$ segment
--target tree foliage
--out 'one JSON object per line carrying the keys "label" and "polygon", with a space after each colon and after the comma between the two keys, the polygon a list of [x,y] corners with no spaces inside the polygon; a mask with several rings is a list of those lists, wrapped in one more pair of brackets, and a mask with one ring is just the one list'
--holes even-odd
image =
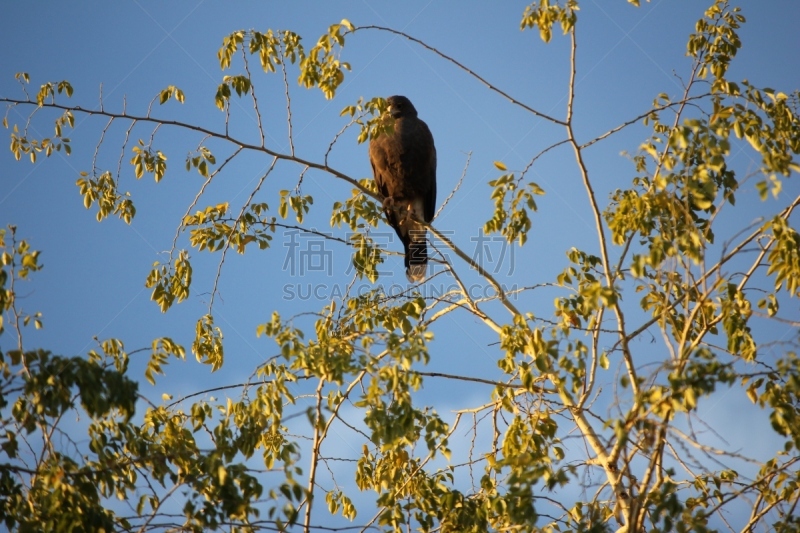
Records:
{"label": "tree foliage", "polygon": [[[289,77],[332,100],[351,67],[343,58],[362,32],[377,31],[399,36],[458,66],[498,96],[562,129],[565,135],[530,160],[558,147],[570,148],[595,226],[596,248],[569,250],[562,272],[551,280],[522,279],[522,293],[555,290],[553,308],[527,307],[434,223],[428,231],[440,251],[434,260],[456,288],[434,299],[417,286],[397,295],[375,289],[330,300],[306,322],[274,311],[255,333],[277,344],[278,355],[254,367],[247,383],[230,387],[222,400],[202,394],[146,400],[128,368],[132,352],[149,355],[144,378],[154,384],[172,358],[184,358],[186,349],[170,338],[155,339],[150,348],[128,352],[122,340],[107,339],[83,356],[66,357],[31,348],[23,341],[26,326],[42,327],[41,315],[25,313],[19,304],[20,287],[41,269],[36,251],[11,228],[1,231],[0,333],[16,337],[16,347],[0,354],[0,448],[0,509],[6,528],[22,530],[324,530],[330,515],[341,515],[362,530],[481,531],[706,531],[715,529],[798,531],[800,491],[800,361],[795,352],[797,337],[779,345],[755,332],[754,319],[785,321],[800,292],[800,236],[792,224],[800,198],[787,198],[782,184],[800,170],[800,96],[729,79],[727,70],[742,45],[738,34],[745,17],[726,1],[717,0],[704,12],[686,46],[691,63],[680,98],[657,94],[650,109],[593,139],[577,139],[574,130],[575,76],[580,20],[577,1],[536,1],[523,10],[521,28],[538,31],[542,40],[568,39],[572,75],[561,119],[548,115],[510,96],[449,56],[398,30],[339,22],[310,46],[292,30],[236,31],[225,37],[217,57],[224,74],[212,102],[225,118],[220,130],[153,116],[151,106],[183,104],[187,98],[177,86],[163,88],[145,112],[92,110],[73,104],[70,82],[44,82],[33,96],[29,74],[17,74],[25,96],[1,100],[31,117],[24,125],[4,120],[16,159],[71,153],[68,132],[77,116],[90,113],[109,120],[96,150],[104,150],[110,124],[126,125],[120,148],[128,167],[99,169],[95,159],[76,181],[83,203],[101,221],[111,216],[134,224],[136,199],[120,187],[123,175],[167,181],[176,170],[160,139],[164,129],[177,130],[187,141],[185,168],[204,179],[178,226],[172,250],[144,276],[154,302],[165,313],[198,290],[211,292],[208,312],[198,318],[191,353],[212,371],[226,365],[223,330],[215,318],[214,300],[228,251],[271,253],[277,227],[329,238],[352,256],[354,278],[376,282],[387,251],[370,231],[381,223],[380,197],[371,181],[354,178],[328,164],[328,156],[343,132],[353,128],[360,143],[392,129],[381,97],[343,105],[344,129],[311,160],[294,152]],[[694,429],[700,407],[734,386],[768,417],[782,445],[773,450],[734,450]],[[488,192],[492,216],[474,227],[522,248],[532,230],[543,187],[498,161]],[[497,377],[426,372],[431,357],[444,357],[433,340],[437,325],[444,316],[478,321],[496,334]],[[265,199],[261,187],[278,165],[318,171],[351,187],[352,195],[332,203],[329,234],[307,226],[306,216],[323,207],[297,186]],[[605,206],[585,150],[638,123],[651,131],[631,157],[629,186],[612,190]],[[204,203],[206,187],[242,154],[258,154],[268,163],[244,203]],[[290,151],[279,152],[266,143],[256,86],[260,76],[284,76]],[[473,382],[485,399],[448,417],[418,399],[421,387],[438,379]],[[332,476],[328,443],[333,428],[344,428],[360,450],[345,480]],[[228,127],[234,98],[250,100],[259,119],[257,139],[240,137]],[[774,205],[772,215],[745,229],[725,225],[744,198]],[[220,259],[212,287],[195,288],[191,252],[216,254]],[[755,185],[731,163],[733,147],[745,144],[760,160]],[[297,389],[311,397],[300,436],[286,409],[298,401]],[[461,280],[471,268],[493,292],[489,297],[475,297]],[[454,456],[452,440],[457,431],[474,435],[467,456]],[[39,139],[30,123],[53,120],[54,135]],[[151,127],[151,135],[128,140],[134,124]],[[732,465],[756,465],[752,474],[739,473]],[[67,422],[78,413],[83,425]]]}

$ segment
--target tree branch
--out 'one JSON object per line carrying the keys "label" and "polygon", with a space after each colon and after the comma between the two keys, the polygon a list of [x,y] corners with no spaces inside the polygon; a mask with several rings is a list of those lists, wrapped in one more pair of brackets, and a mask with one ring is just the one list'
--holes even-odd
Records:
{"label": "tree branch", "polygon": [[521,102],[495,86],[479,75],[458,61],[434,48],[424,42],[405,33],[391,28],[374,25],[358,26],[353,30],[344,34],[353,33],[359,31],[372,29],[386,32],[403,37],[423,47],[456,66],[470,75],[479,81],[491,90],[499,94],[514,104],[539,117],[559,125],[566,125],[565,122],[538,111]]}

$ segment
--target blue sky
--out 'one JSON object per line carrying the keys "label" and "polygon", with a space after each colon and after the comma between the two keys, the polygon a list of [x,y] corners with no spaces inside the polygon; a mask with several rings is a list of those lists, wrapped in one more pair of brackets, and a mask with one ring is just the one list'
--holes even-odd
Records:
{"label": "blue sky", "polygon": [[[29,72],[32,91],[46,81],[70,80],[76,91],[71,103],[97,110],[101,88],[104,109],[143,114],[151,100],[169,84],[183,89],[187,103],[154,107],[153,116],[195,123],[216,130],[224,128],[224,116],[212,103],[221,75],[216,54],[224,36],[238,29],[293,29],[309,47],[330,25],[346,18],[357,26],[380,25],[404,31],[469,67],[494,85],[548,115],[564,118],[568,78],[568,40],[556,32],[550,45],[542,44],[537,32],[518,30],[524,2],[223,2],[207,0],[163,3],[139,1],[110,2],[10,3],[4,7],[0,46],[6,52],[0,65],[0,96],[21,97],[14,73]],[[196,319],[206,312],[219,256],[192,251],[195,276],[190,299],[162,315],[143,284],[152,263],[165,258],[180,220],[203,182],[199,175],[183,171],[185,154],[195,149],[203,137],[163,128],[155,145],[169,156],[167,177],[157,185],[148,175],[137,182],[128,163],[135,138],[149,139],[152,127],[136,125],[124,157],[119,152],[127,124],[113,124],[98,153],[98,167],[115,171],[121,158],[120,190],[131,192],[138,210],[132,226],[111,218],[100,225],[83,206],[75,183],[80,171],[89,171],[106,119],[76,115],[72,156],[16,162],[8,150],[0,152],[0,225],[16,224],[19,236],[41,251],[44,268],[21,299],[26,311],[43,311],[45,329],[25,332],[27,348],[43,347],[65,355],[83,354],[95,346],[94,338],[120,337],[130,350],[147,346],[154,337],[171,336],[189,349]],[[405,39],[373,30],[348,37],[342,58],[353,66],[333,102],[295,85],[296,70],[289,70],[296,154],[318,162],[346,120],[338,112],[361,97],[407,95],[432,130],[437,145],[439,202],[449,194],[464,173],[463,183],[434,224],[469,253],[475,251],[477,228],[492,215],[486,182],[499,175],[492,162],[502,160],[511,171],[520,172],[535,154],[565,137],[563,130],[519,109],[453,65]],[[622,0],[580,2],[575,120],[577,138],[586,141],[646,111],[659,92],[678,97],[690,68],[685,42],[707,3],[654,1],[635,8]],[[226,365],[214,375],[188,355],[186,363],[172,363],[154,389],[143,383],[141,392],[155,399],[166,389],[175,396],[246,380],[256,365],[278,352],[272,341],[256,338],[255,329],[277,309],[285,316],[321,308],[350,282],[348,250],[325,242],[324,269],[300,276],[300,260],[289,236],[278,232],[269,251],[227,255],[213,312],[225,335]],[[502,281],[529,285],[552,280],[566,264],[565,251],[574,246],[596,254],[594,224],[570,148],[561,147],[540,158],[527,175],[544,189],[527,246],[514,252],[491,240],[491,264]],[[729,78],[789,92],[800,87],[798,58],[800,2],[744,2],[745,24],[740,33],[744,46],[731,68]],[[428,370],[479,375],[497,375],[495,335],[470,314],[449,315],[437,325]],[[604,205],[610,191],[629,186],[634,168],[620,152],[634,153],[649,131],[638,124],[587,150],[586,156],[599,201]],[[264,156],[241,156],[209,189],[200,206],[228,200],[236,213],[270,163]],[[284,88],[281,76],[254,73],[268,148],[288,152]],[[350,187],[324,174],[309,171],[303,178],[303,192],[316,200],[307,225],[344,235],[328,225],[331,203],[348,198]],[[443,413],[487,400],[490,391],[429,380],[419,397]],[[334,145],[329,165],[356,179],[371,176],[366,145],[358,145],[351,129]],[[277,209],[277,190],[295,188],[303,168],[281,162],[267,180],[259,198]],[[231,132],[255,142],[256,117],[249,99],[232,104]],[[753,202],[751,194],[731,219],[731,235],[777,205]],[[556,291],[541,290],[523,301],[537,316],[550,316]],[[388,257],[383,284],[406,287],[400,256]],[[731,158],[741,174],[759,167],[751,152],[736,148]],[[38,116],[31,126],[32,137],[50,135],[51,121]],[[8,112],[9,122],[24,124],[28,109],[20,107]],[[728,426],[727,401],[708,407]],[[0,348],[10,349],[16,340],[9,334],[0,337]],[[230,148],[211,142],[219,162]],[[784,184],[790,198],[800,189],[795,179]],[[778,338],[791,334],[785,325],[769,332]],[[500,308],[488,307],[499,318],[505,318]],[[752,427],[767,427],[759,417]],[[189,247],[184,234],[178,247]],[[240,72],[240,62],[226,75]]]}

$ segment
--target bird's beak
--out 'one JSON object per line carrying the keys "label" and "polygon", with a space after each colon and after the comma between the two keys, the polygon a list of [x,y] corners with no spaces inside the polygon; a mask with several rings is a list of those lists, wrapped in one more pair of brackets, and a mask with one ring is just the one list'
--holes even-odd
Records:
{"label": "bird's beak", "polygon": [[389,104],[388,103],[387,112],[392,118],[397,119],[402,112],[401,106],[397,105]]}

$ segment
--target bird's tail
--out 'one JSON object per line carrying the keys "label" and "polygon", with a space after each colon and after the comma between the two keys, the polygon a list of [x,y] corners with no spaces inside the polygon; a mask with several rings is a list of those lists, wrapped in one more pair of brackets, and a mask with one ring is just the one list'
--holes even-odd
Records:
{"label": "bird's tail", "polygon": [[409,229],[407,234],[408,238],[405,243],[405,257],[404,261],[406,269],[406,273],[407,279],[411,282],[420,282],[425,279],[427,272],[427,261],[426,230],[424,226],[418,223],[413,223]]}

